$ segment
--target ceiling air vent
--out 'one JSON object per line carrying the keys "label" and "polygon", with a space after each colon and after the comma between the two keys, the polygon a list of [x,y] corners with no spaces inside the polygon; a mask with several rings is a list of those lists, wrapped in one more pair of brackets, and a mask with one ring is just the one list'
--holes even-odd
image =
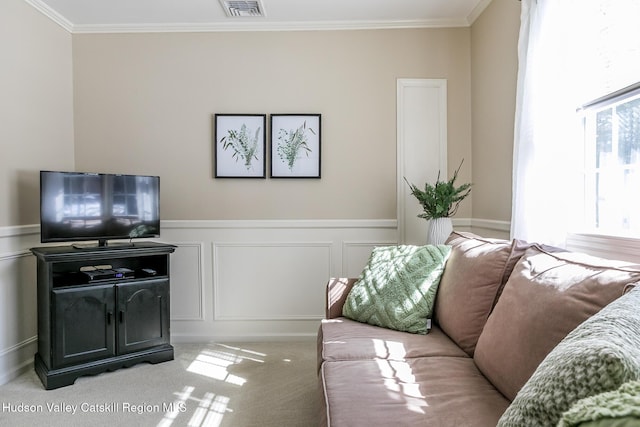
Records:
{"label": "ceiling air vent", "polygon": [[260,0],[246,1],[219,0],[228,17],[264,17],[264,9]]}

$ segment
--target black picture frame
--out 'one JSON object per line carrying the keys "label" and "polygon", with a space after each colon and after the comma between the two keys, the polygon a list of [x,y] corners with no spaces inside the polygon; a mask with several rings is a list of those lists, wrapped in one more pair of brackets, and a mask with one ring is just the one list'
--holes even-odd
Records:
{"label": "black picture frame", "polygon": [[270,178],[321,178],[321,114],[270,114]]}
{"label": "black picture frame", "polygon": [[266,178],[266,114],[214,114],[214,178]]}

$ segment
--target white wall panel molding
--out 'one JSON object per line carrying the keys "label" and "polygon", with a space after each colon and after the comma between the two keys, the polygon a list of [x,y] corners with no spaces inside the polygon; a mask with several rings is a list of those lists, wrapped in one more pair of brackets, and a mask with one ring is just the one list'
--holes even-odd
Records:
{"label": "white wall panel molding", "polygon": [[0,324],[0,385],[16,377],[30,367],[33,362],[33,356],[37,348],[37,310],[36,287],[36,272],[35,259],[27,248],[34,242],[29,237],[32,232],[32,227],[5,227],[0,238],[0,319],[4,320]]}
{"label": "white wall panel molding", "polygon": [[31,256],[31,252],[28,250],[23,250],[21,251],[1,253],[0,254],[0,261],[5,261],[15,259],[22,257],[26,257]]}
{"label": "white wall panel molding", "polygon": [[390,246],[397,245],[397,241],[344,241],[342,251],[342,270],[344,277],[358,277],[367,262],[372,251],[375,247],[384,246]]}
{"label": "white wall panel molding", "polygon": [[171,275],[178,271],[178,276],[171,279],[171,321],[205,321],[205,287],[204,250],[205,242],[171,242],[177,246],[175,253],[171,257]]}
{"label": "white wall panel molding", "polygon": [[40,228],[39,223],[34,225],[8,226],[0,227],[0,238],[31,235],[38,235],[39,238]]}
{"label": "white wall panel molding", "polygon": [[443,178],[447,176],[447,79],[397,79],[397,210],[399,243],[420,244],[426,241],[427,221],[416,217],[422,210],[412,195],[405,178],[411,183],[421,187],[426,182],[435,182],[439,172]]}
{"label": "white wall panel molding", "polygon": [[163,220],[161,225],[163,229],[229,229],[340,229],[349,229],[380,228],[395,229],[397,226],[397,220],[393,219],[380,219],[376,220],[358,219],[348,219],[346,220]]}
{"label": "white wall panel molding", "polygon": [[273,242],[251,242],[243,243],[223,242],[213,243],[213,276],[214,320],[255,320],[270,321],[293,320],[320,320],[324,314],[323,299],[324,285],[331,274],[332,254],[333,241]]}
{"label": "white wall panel molding", "polygon": [[470,219],[470,226],[473,228],[477,228],[486,229],[505,232],[510,233],[510,221],[504,221],[481,219]]}
{"label": "white wall panel molding", "polygon": [[[466,219],[464,223],[468,223],[468,230],[474,233],[485,237],[509,240],[510,238],[510,222],[508,221],[491,220],[483,219],[475,219]],[[454,228],[457,228],[455,219],[454,221]],[[458,228],[464,229],[461,224]]]}
{"label": "white wall panel molding", "polygon": [[[161,241],[178,245],[172,260],[172,341],[187,342],[206,340],[278,339],[311,338],[315,336],[319,321],[324,315],[325,286],[330,277],[342,276],[349,270],[360,272],[372,248],[377,245],[397,243],[397,220],[348,220],[179,220],[162,222]],[[202,302],[204,311],[199,316],[196,309]],[[194,274],[193,269],[203,270]]]}
{"label": "white wall panel molding", "polygon": [[0,351],[0,385],[10,381],[32,367],[33,360],[33,356],[37,351],[37,334]]}

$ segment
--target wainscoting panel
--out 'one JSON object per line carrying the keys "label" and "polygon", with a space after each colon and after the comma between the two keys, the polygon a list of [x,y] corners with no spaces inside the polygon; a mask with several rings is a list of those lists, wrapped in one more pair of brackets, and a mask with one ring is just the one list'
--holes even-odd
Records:
{"label": "wainscoting panel", "polygon": [[332,242],[280,243],[266,243],[235,244],[223,243],[214,244],[214,320],[316,320],[322,317],[324,310],[323,288],[331,274],[331,252]]}
{"label": "wainscoting panel", "polygon": [[183,243],[174,243],[177,247],[175,253],[171,255],[170,269],[172,274],[177,274],[177,278],[171,281],[171,320],[187,320],[204,321],[205,303],[205,283],[203,267],[204,259],[203,242]]}
{"label": "wainscoting panel", "polygon": [[357,278],[360,274],[367,263],[371,253],[375,247],[396,245],[398,243],[392,241],[382,242],[370,242],[364,241],[360,242],[352,241],[345,241],[343,244],[343,267],[344,277],[353,278]]}
{"label": "wainscoting panel", "polygon": [[366,262],[373,246],[397,244],[397,220],[284,220],[226,221],[162,221],[162,241],[174,244],[178,247],[172,258],[171,271],[171,333],[173,342],[258,340],[315,338],[320,319],[324,316],[325,286],[330,278],[359,274]]}
{"label": "wainscoting panel", "polygon": [[[37,300],[36,293],[36,266],[35,259],[28,250],[15,253],[0,254],[0,301],[3,301],[3,314],[0,319],[6,319],[10,321],[0,323],[0,348],[6,348],[16,342],[20,342],[36,335],[37,331],[37,316],[31,315],[35,310]],[[12,319],[21,319],[14,325],[10,325]],[[6,280],[6,278],[17,278],[13,282]],[[22,318],[24,313],[31,314]]]}
{"label": "wainscoting panel", "polygon": [[0,227],[0,384],[4,384],[31,367],[33,363],[33,356],[37,350],[37,334],[36,261],[28,248],[39,245],[39,226],[19,226],[17,227]]}

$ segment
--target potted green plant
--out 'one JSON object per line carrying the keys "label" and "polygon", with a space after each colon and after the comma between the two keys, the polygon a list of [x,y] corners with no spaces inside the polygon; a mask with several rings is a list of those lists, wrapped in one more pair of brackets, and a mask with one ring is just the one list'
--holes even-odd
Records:
{"label": "potted green plant", "polygon": [[463,162],[462,161],[450,180],[446,181],[440,181],[440,171],[434,184],[426,183],[423,190],[411,183],[404,177],[406,183],[410,186],[411,193],[418,201],[423,208],[423,212],[417,216],[430,221],[428,230],[427,239],[428,244],[443,244],[452,230],[451,216],[455,215],[461,202],[471,193],[471,183],[466,183],[456,187],[455,182]]}

